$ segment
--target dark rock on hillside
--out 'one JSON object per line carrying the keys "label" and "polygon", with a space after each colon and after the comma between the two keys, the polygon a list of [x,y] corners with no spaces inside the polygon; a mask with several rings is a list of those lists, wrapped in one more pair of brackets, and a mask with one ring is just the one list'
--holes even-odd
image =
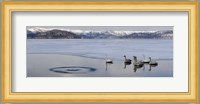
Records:
{"label": "dark rock on hillside", "polygon": [[30,39],[80,39],[81,37],[80,36],[75,34],[75,33],[70,32],[61,30],[49,30],[51,31],[42,32],[38,32],[34,33],[29,31],[27,31],[27,38]]}

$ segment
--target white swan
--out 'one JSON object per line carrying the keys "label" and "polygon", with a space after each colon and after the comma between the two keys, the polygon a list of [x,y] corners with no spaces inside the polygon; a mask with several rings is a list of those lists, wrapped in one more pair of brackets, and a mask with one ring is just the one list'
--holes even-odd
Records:
{"label": "white swan", "polygon": [[149,57],[150,63],[149,61],[149,65],[157,65],[159,64],[155,61],[151,60],[151,57]]}
{"label": "white swan", "polygon": [[113,61],[109,59],[108,60],[107,58],[106,63],[113,63]]}
{"label": "white swan", "polygon": [[143,53],[143,58],[144,58],[143,62],[145,63],[149,63],[151,61],[149,59],[145,59],[145,55]]}
{"label": "white swan", "polygon": [[126,59],[126,55],[124,55],[125,59],[124,63],[131,63],[132,60],[128,59]]}
{"label": "white swan", "polygon": [[107,58],[107,54],[106,57],[106,58],[105,62],[111,64],[113,64],[113,61],[112,60]]}
{"label": "white swan", "polygon": [[141,67],[145,64],[144,63],[143,61],[137,61],[137,57],[135,56],[133,56],[134,61],[133,64],[133,65],[137,67]]}

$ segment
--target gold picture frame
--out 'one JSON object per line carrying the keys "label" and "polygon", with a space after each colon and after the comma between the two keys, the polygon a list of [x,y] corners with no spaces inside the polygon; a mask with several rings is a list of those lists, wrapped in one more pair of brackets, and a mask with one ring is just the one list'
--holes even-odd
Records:
{"label": "gold picture frame", "polygon": [[[2,9],[3,13],[2,24],[3,29],[2,34],[2,101],[5,102],[197,102],[198,100],[198,2],[2,2]],[[33,11],[97,11],[95,12],[102,11],[159,11],[163,12],[170,11],[185,11],[189,13],[189,79],[189,92],[173,93],[169,92],[161,93],[153,93],[149,92],[143,93],[99,93],[55,93],[45,93],[37,92],[33,93],[21,92],[12,92],[12,75],[11,77],[12,69],[12,57],[11,53],[12,49],[11,42],[12,44],[12,30],[11,32],[12,25],[11,21],[12,17],[12,12],[16,12],[19,11],[28,11],[26,12]]]}

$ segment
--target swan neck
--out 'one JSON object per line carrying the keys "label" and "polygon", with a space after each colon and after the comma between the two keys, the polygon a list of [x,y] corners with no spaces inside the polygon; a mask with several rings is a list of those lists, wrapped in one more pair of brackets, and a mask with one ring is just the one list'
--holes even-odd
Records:
{"label": "swan neck", "polygon": [[137,58],[135,56],[134,58],[134,62],[137,62]]}

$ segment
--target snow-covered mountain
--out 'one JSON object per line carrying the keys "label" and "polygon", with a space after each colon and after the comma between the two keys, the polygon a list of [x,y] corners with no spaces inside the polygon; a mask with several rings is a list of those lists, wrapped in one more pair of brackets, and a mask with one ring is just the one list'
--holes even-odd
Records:
{"label": "snow-covered mountain", "polygon": [[40,32],[44,32],[49,31],[54,29],[41,28],[28,28],[27,31],[34,33]]}
{"label": "snow-covered mountain", "polygon": [[[169,30],[155,31],[120,31],[110,30],[100,31],[96,31],[90,30],[92,31],[84,30],[77,30],[65,29],[47,28],[49,29],[43,28],[38,28],[34,27],[36,28],[28,28],[27,31],[27,37],[32,39],[37,38],[47,38],[48,36],[48,39],[51,38],[55,37],[60,38],[75,39],[73,38],[92,39],[110,39],[114,38],[119,39],[130,39],[128,38],[139,39],[145,38],[143,39],[155,39],[153,38],[162,39],[172,39],[173,37],[173,30]],[[68,36],[64,36],[66,35],[70,35],[70,37]]]}

